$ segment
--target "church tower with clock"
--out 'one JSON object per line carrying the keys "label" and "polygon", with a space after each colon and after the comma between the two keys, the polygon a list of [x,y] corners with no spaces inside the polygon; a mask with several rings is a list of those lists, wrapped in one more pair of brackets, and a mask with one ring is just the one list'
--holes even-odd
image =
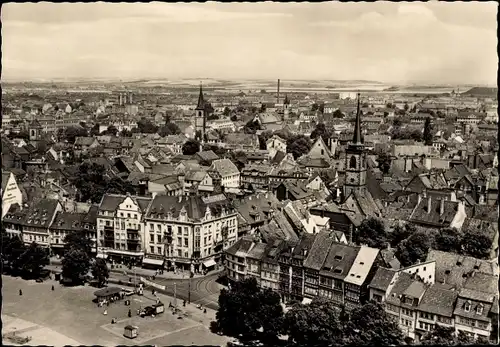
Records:
{"label": "church tower with clock", "polygon": [[345,181],[343,191],[344,199],[346,199],[354,192],[363,193],[366,188],[366,177],[367,173],[366,160],[366,153],[363,139],[361,135],[360,106],[360,95],[358,92],[357,96],[358,100],[357,107],[357,111],[354,130],[353,140],[348,145],[346,149],[345,168]]}

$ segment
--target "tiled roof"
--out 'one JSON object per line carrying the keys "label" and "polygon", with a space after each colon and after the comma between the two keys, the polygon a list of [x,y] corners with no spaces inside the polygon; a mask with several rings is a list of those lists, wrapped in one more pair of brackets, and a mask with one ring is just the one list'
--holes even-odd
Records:
{"label": "tiled roof", "polygon": [[371,247],[361,246],[351,268],[350,268],[348,276],[346,276],[345,281],[351,283],[358,285],[362,285],[366,280],[370,271],[372,268],[376,258],[379,254],[379,250]]}
{"label": "tiled roof", "polygon": [[261,260],[263,257],[265,252],[266,246],[266,244],[264,243],[256,243],[254,247],[249,251],[247,257],[252,259]]}
{"label": "tiled roof", "polygon": [[460,288],[463,286],[467,278],[466,274],[471,274],[474,270],[491,275],[498,274],[498,267],[494,264],[485,260],[481,260],[471,257],[456,254],[449,252],[445,252],[431,249],[428,253],[426,261],[436,260],[436,271],[435,278],[436,282],[445,283]]}
{"label": "tiled roof", "polygon": [[379,267],[376,272],[371,282],[370,281],[369,287],[376,289],[381,290],[385,292],[388,288],[394,277],[396,273],[397,272],[395,270],[381,267]]}
{"label": "tiled roof", "polygon": [[234,256],[238,256],[245,257],[248,255],[248,251],[249,251],[253,244],[253,240],[246,238],[241,238],[234,244],[229,248],[226,251],[226,253]]}
{"label": "tiled roof", "polygon": [[231,213],[233,207],[227,200],[210,203],[205,203],[203,199],[199,196],[177,196],[156,195],[151,204],[146,215],[147,218],[166,218],[170,212],[173,217],[177,218],[183,209],[186,213],[188,218],[194,220],[200,221],[204,217],[208,207],[212,216],[220,216],[223,210],[225,209],[227,213]]}
{"label": "tiled roof", "polygon": [[444,287],[439,283],[435,283],[430,286],[425,292],[419,304],[418,309],[421,311],[439,315],[447,317],[451,317],[453,313],[454,307],[458,294],[456,291],[449,290],[448,287]]}
{"label": "tiled roof", "polygon": [[[428,198],[421,201],[412,214],[410,220],[415,223],[431,225],[444,227],[449,226],[457,214],[459,202],[448,201],[444,201],[444,210],[442,214],[440,214],[440,206],[441,202],[440,200]],[[431,199],[431,207],[428,212],[428,200]]]}
{"label": "tiled roof", "polygon": [[[455,310],[454,310],[453,314],[458,316],[470,318],[475,320],[479,320],[485,322],[490,322],[491,319],[488,316],[493,304],[488,303],[484,303],[459,297],[456,302]],[[470,309],[467,311],[465,310],[466,304],[470,304]],[[482,305],[482,312],[478,315],[478,308]]]}
{"label": "tiled roof", "polygon": [[235,164],[230,160],[228,159],[221,159],[213,161],[212,166],[211,168],[215,170],[223,177],[240,174],[239,173],[239,171]]}
{"label": "tiled roof", "polygon": [[33,204],[29,207],[23,224],[26,226],[29,226],[43,228],[48,228],[53,217],[55,215],[57,206],[60,204],[58,200],[52,199],[42,199],[37,202]]}
{"label": "tiled roof", "polygon": [[54,221],[50,227],[50,229],[59,230],[68,230],[77,231],[82,230],[82,226],[83,220],[87,214],[83,213],[59,212],[58,212],[55,217]]}
{"label": "tiled roof", "polygon": [[197,154],[202,160],[207,161],[211,161],[219,159],[219,157],[211,150],[207,151],[198,152]]}
{"label": "tiled roof", "polygon": [[321,269],[328,255],[331,246],[333,242],[333,240],[327,232],[321,232],[317,234],[317,235],[305,261],[304,266],[318,271]]}
{"label": "tiled roof", "polygon": [[12,173],[8,171],[2,171],[2,186],[1,184],[2,193],[5,192],[6,187],[9,179],[11,177]]}
{"label": "tiled roof", "polygon": [[392,289],[390,293],[387,295],[386,302],[392,304],[400,306],[401,302],[400,297],[407,288],[415,281],[409,273],[404,272],[400,272]]}
{"label": "tiled roof", "polygon": [[351,268],[352,267],[360,249],[360,247],[355,247],[347,245],[340,243],[332,243],[328,254],[320,271],[320,275],[334,277],[338,279],[343,279],[348,275]]}

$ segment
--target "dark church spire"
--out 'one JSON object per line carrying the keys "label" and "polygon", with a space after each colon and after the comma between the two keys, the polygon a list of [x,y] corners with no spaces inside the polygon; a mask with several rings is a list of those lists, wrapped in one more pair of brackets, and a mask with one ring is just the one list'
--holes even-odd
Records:
{"label": "dark church spire", "polygon": [[200,81],[200,88],[198,102],[196,109],[200,110],[205,108],[205,103],[203,95],[202,87],[202,83]]}
{"label": "dark church spire", "polygon": [[357,106],[357,111],[355,125],[353,139],[352,144],[357,145],[362,145],[363,141],[361,135],[361,130],[360,111],[360,93],[358,93],[357,96],[358,101]]}
{"label": "dark church spire", "polygon": [[289,105],[290,104],[287,94],[285,96],[284,105]]}

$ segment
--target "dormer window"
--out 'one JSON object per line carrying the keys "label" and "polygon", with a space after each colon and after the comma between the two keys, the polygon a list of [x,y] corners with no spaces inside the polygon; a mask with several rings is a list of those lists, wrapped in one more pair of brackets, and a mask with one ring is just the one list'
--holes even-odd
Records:
{"label": "dormer window", "polygon": [[471,303],[469,300],[465,303],[464,308],[465,312],[470,312],[471,307]]}
{"label": "dormer window", "polygon": [[480,315],[482,314],[484,309],[484,305],[481,303],[477,306],[476,313],[476,314]]}

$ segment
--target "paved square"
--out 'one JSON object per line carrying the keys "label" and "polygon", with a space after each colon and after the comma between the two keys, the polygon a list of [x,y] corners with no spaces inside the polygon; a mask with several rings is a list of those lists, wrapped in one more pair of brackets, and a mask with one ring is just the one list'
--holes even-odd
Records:
{"label": "paved square", "polygon": [[[172,298],[162,295],[158,296],[165,304],[165,312],[155,317],[140,318],[136,314],[137,309],[153,303],[150,292],[145,296],[131,296],[131,306],[125,306],[122,300],[105,307],[99,307],[92,300],[97,289],[89,286],[69,288],[60,286],[57,282],[51,281],[41,283],[29,282],[3,275],[3,304],[2,317],[4,324],[10,330],[29,329],[21,335],[34,337],[29,345],[47,344],[60,346],[67,345],[98,345],[105,346],[150,344],[163,345],[190,345],[194,344],[213,345],[225,345],[229,338],[210,333],[208,326],[215,315],[215,312],[210,310],[205,314],[193,305],[184,308],[191,313],[189,318],[178,319],[168,308],[169,302],[174,302]],[[129,324],[138,325],[140,335],[134,339],[129,339],[123,336],[123,327]],[[43,336],[52,338],[54,342],[50,344]],[[118,324],[110,324],[113,317],[117,319]],[[133,313],[131,318],[127,316],[129,307]],[[19,289],[23,290],[23,295],[19,296]],[[108,315],[102,314],[106,308]],[[53,284],[56,290],[50,290]]]}

